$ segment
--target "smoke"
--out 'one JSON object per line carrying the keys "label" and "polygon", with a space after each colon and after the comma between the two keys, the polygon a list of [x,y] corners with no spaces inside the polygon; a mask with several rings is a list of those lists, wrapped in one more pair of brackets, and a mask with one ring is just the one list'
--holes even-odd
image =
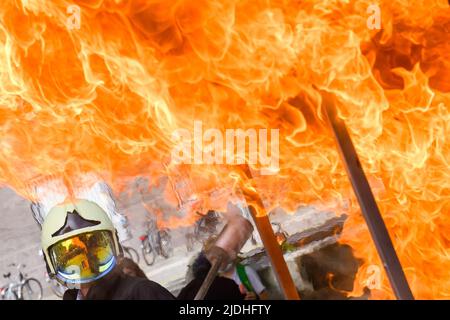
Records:
{"label": "smoke", "polygon": [[[128,222],[126,217],[118,211],[115,199],[112,191],[109,185],[94,175],[89,174],[81,176],[79,180],[79,185],[75,187],[73,191],[74,195],[77,199],[84,199],[95,203],[103,209],[108,215],[116,229],[118,231],[119,241],[122,242],[131,238],[131,234],[128,227]],[[35,219],[41,226],[44,221],[49,211],[55,206],[65,201],[69,194],[68,190],[62,179],[51,179],[34,187],[34,195],[37,202],[32,204],[32,211]]]}

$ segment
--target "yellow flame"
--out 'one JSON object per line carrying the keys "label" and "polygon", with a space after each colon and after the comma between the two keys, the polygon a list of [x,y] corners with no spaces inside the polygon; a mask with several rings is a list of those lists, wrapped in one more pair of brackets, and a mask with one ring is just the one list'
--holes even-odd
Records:
{"label": "yellow flame", "polygon": [[[91,0],[2,0],[0,6],[0,183],[10,186],[25,197],[30,197],[28,185],[37,179],[49,176],[61,176],[69,183],[85,172],[97,172],[117,190],[123,188],[129,178],[147,176],[152,184],[166,174],[173,146],[172,131],[181,128],[191,128],[194,120],[202,120],[205,126],[222,130],[229,128],[275,128],[280,130],[280,170],[277,175],[255,176],[249,181],[239,182],[242,176],[234,166],[195,165],[187,168],[189,180],[194,182],[196,195],[205,205],[224,206],[211,200],[211,189],[219,187],[232,189],[242,187],[260,196],[268,209],[279,205],[292,212],[301,204],[316,203],[331,204],[338,211],[349,203],[350,218],[344,229],[343,240],[352,245],[365,262],[355,282],[355,294],[363,288],[366,266],[380,263],[360,214],[319,105],[320,97],[314,87],[334,93],[338,98],[338,112],[346,122],[367,175],[382,186],[376,197],[416,298],[450,298],[450,217],[450,151],[450,43],[448,35],[450,11],[446,0],[380,0],[375,2],[381,9],[381,31],[367,28],[368,10],[373,0],[344,1],[246,0],[153,0],[147,1]],[[68,28],[67,6],[75,4],[80,7],[80,28]],[[387,281],[385,276],[376,298],[393,297]]]}

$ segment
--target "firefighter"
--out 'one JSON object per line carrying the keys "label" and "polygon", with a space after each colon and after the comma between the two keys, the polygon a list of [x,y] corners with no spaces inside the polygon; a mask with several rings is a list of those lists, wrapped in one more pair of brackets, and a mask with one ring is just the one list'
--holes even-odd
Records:
{"label": "firefighter", "polygon": [[43,223],[41,239],[45,262],[50,276],[70,289],[64,293],[63,300],[94,300],[98,299],[107,300],[142,300],[146,299],[165,300],[174,299],[173,295],[160,285],[145,278],[132,277],[120,272],[117,262],[122,255],[116,231],[111,220],[105,211],[93,202],[85,200],[76,200],[58,205],[50,210]]}

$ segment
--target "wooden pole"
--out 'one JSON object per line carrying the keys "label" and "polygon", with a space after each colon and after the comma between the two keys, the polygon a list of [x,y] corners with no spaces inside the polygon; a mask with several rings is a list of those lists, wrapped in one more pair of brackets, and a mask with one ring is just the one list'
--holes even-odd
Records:
{"label": "wooden pole", "polygon": [[[265,211],[263,202],[259,195],[253,190],[249,190],[246,188],[242,188],[244,196],[249,204],[249,209],[264,246],[267,255],[271,264],[274,273],[281,289],[284,295],[286,300],[300,300],[300,298],[291,275],[284,259],[283,253],[273,231],[271,223],[267,214]],[[244,171],[248,178],[252,178],[250,168],[246,164]]]}

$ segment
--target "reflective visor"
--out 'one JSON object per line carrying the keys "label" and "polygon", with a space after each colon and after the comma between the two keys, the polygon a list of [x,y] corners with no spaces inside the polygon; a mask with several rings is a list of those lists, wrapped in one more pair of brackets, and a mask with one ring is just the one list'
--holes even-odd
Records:
{"label": "reflective visor", "polygon": [[95,231],[77,235],[59,242],[50,247],[49,252],[56,273],[56,277],[62,282],[76,284],[86,283],[94,281],[102,277],[111,271],[116,264],[113,239],[109,231]]}

